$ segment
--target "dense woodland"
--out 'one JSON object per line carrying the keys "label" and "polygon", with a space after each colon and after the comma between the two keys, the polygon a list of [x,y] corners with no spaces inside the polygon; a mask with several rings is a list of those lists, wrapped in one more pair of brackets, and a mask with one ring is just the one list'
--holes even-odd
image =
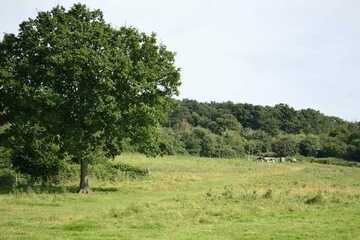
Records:
{"label": "dense woodland", "polygon": [[334,157],[352,160],[360,161],[360,123],[347,122],[337,117],[326,116],[318,111],[311,109],[297,110],[285,104],[278,104],[273,107],[229,102],[219,103],[214,102],[204,103],[186,99],[181,101],[174,99],[174,105],[167,118],[162,124],[159,147],[162,154],[186,153],[209,157],[236,157],[250,154],[255,155],[266,154],[276,156],[290,156],[298,154],[305,156],[322,157]]}

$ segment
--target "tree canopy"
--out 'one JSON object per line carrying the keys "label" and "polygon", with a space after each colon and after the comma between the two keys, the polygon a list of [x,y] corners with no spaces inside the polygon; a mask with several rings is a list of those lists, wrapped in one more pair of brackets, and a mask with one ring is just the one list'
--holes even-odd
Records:
{"label": "tree canopy", "polygon": [[[313,157],[336,157],[360,161],[359,146],[360,127],[359,123],[349,122],[336,117],[327,116],[313,109],[296,110],[285,104],[279,104],[272,107],[240,103],[224,102],[220,103],[214,102],[198,102],[194,100],[185,99],[180,101],[174,99],[175,105],[168,114],[167,121],[163,123],[163,127],[170,128],[181,136],[176,144],[183,146],[188,153],[216,157],[230,157],[248,154],[260,154],[264,153],[282,156],[290,156],[296,154]],[[179,148],[179,152],[185,151]],[[196,134],[200,132],[204,134]]]}
{"label": "tree canopy", "polygon": [[[0,84],[1,112],[5,113],[8,121],[11,125],[8,138],[15,144],[21,143],[19,139],[34,128],[57,146],[56,152],[68,155],[81,164],[81,189],[87,188],[86,174],[88,161],[87,156],[100,146],[102,151],[112,156],[121,152],[121,141],[125,139],[144,144],[142,150],[146,152],[151,151],[151,139],[154,135],[154,130],[163,116],[171,96],[178,93],[180,82],[180,71],[175,65],[175,54],[158,42],[155,34],[145,34],[132,27],[115,28],[106,23],[100,10],[90,10],[85,5],[77,4],[67,10],[59,5],[48,12],[39,12],[36,18],[20,23],[19,34],[5,34],[0,44]],[[29,143],[25,141],[15,152],[15,156],[22,156],[19,165],[31,160],[26,147]]]}

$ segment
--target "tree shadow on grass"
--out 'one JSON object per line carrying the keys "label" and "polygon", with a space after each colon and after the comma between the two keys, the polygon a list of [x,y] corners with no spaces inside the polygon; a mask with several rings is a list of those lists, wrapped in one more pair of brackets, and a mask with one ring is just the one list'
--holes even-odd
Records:
{"label": "tree shadow on grass", "polygon": [[4,188],[0,189],[0,194],[4,194],[31,193],[50,193],[56,194],[65,193],[77,193],[78,191],[78,187],[74,185],[75,186],[64,186],[60,185],[52,186],[34,185],[30,185],[20,184],[16,186],[11,188]]}
{"label": "tree shadow on grass", "polygon": [[97,192],[115,192],[119,190],[118,188],[114,187],[95,187],[90,189],[92,190],[90,191]]}
{"label": "tree shadow on grass", "polygon": [[[68,186],[58,185],[52,185],[48,186],[40,185],[35,185],[31,186],[27,185],[17,185],[17,186],[10,188],[0,188],[0,195],[9,194],[14,193],[12,194],[21,193],[33,193],[42,194],[46,193],[51,194],[72,193],[79,193],[79,186],[75,185]],[[114,187],[92,187],[94,188],[90,188],[91,192],[115,192],[119,190],[118,188]]]}

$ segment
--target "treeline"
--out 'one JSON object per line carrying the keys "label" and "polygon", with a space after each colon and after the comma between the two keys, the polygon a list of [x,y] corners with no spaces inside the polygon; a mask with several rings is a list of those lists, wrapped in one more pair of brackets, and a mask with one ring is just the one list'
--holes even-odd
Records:
{"label": "treeline", "polygon": [[278,104],[273,107],[248,104],[237,104],[230,102],[218,103],[214,102],[204,103],[186,99],[181,101],[175,100],[172,108],[162,126],[159,141],[159,147],[162,154],[170,154],[185,153],[209,157],[236,157],[248,154],[255,155],[265,154],[277,156],[290,156],[298,154],[316,157],[336,157],[351,160],[360,161],[360,123],[352,123],[339,118],[326,116],[318,111],[311,109],[297,110],[285,104]]}
{"label": "treeline", "polygon": [[[209,157],[220,157],[227,158],[254,155],[288,156],[299,155],[315,157],[333,157],[356,161],[360,161],[360,123],[345,121],[337,117],[326,116],[318,111],[311,109],[297,110],[285,104],[279,104],[272,107],[228,102],[220,103],[213,102],[209,103],[203,103],[192,100],[173,100],[172,108],[167,114],[159,130],[158,142],[151,142],[152,147],[158,148],[156,152],[164,155],[187,154]],[[5,147],[5,141],[3,133],[7,125],[6,116],[0,115],[0,163],[15,163],[9,159],[11,147]],[[124,140],[122,151],[137,151],[138,147]],[[41,148],[49,144],[38,144]]]}

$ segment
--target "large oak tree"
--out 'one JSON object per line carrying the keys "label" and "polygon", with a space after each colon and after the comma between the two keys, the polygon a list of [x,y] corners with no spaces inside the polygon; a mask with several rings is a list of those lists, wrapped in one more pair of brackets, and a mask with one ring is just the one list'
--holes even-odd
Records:
{"label": "large oak tree", "polygon": [[[0,84],[1,112],[5,113],[13,133],[20,135],[33,128],[37,129],[58,147],[55,151],[68,154],[81,165],[80,176],[80,190],[88,191],[87,174],[88,156],[99,147],[106,152],[113,155],[119,153],[120,142],[126,138],[149,147],[154,130],[168,105],[169,98],[177,93],[180,82],[180,73],[174,62],[174,53],[167,50],[165,46],[159,43],[154,34],[145,34],[132,27],[115,28],[105,22],[101,10],[89,10],[85,5],[77,4],[68,10],[58,6],[47,12],[39,12],[36,18],[21,22],[18,34],[5,34],[0,44]],[[33,161],[29,158],[25,158],[21,161]]]}

